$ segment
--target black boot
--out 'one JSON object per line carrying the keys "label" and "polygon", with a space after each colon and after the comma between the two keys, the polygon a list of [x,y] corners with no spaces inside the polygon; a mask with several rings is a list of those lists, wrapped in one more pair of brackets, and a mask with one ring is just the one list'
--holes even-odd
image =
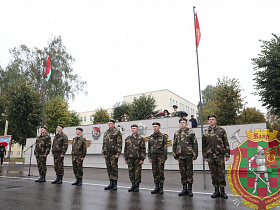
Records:
{"label": "black boot", "polygon": [[224,187],[220,187],[221,195],[222,198],[227,199],[228,199],[228,196],[225,192],[225,191]]}
{"label": "black boot", "polygon": [[39,182],[41,179],[41,174],[40,177],[36,180],[35,181],[35,182]]}
{"label": "black boot", "polygon": [[77,186],[82,186],[82,178],[80,178],[79,177]]}
{"label": "black boot", "polygon": [[211,196],[211,198],[215,198],[220,197],[219,187],[215,187],[215,191],[214,192]]}
{"label": "black boot", "polygon": [[106,190],[112,189],[113,184],[113,180],[110,180],[110,184],[106,187],[103,189]]}
{"label": "black boot", "polygon": [[193,197],[192,186],[192,184],[188,184],[188,195],[189,197]]}
{"label": "black boot", "polygon": [[154,194],[159,193],[159,183],[155,183],[155,188],[152,192],[151,190],[151,194]]}
{"label": "black boot", "polygon": [[56,178],[53,182],[50,183],[52,184],[56,184],[58,182],[59,178],[58,174]]}
{"label": "black boot", "polygon": [[38,182],[40,182],[38,183],[46,182],[45,175],[41,175],[41,176]]}
{"label": "black boot", "polygon": [[113,183],[112,190],[117,190],[117,180],[113,180]]}
{"label": "black boot", "polygon": [[139,192],[139,184],[141,183],[135,183],[134,193],[135,192]]}
{"label": "black boot", "polygon": [[58,184],[62,184],[63,182],[63,176],[61,175],[59,175],[59,179],[57,183]]}
{"label": "black boot", "polygon": [[163,188],[163,183],[160,183],[159,192],[157,193],[162,194],[164,193]]}
{"label": "black boot", "polygon": [[187,184],[183,184],[183,190],[177,195],[180,196],[187,195],[188,193],[187,188]]}
{"label": "black boot", "polygon": [[128,192],[130,192],[134,191],[135,187],[135,182],[132,182],[132,184],[131,188],[128,189]]}
{"label": "black boot", "polygon": [[75,179],[77,180],[73,183],[71,184],[74,185],[78,185],[79,181],[79,179]]}

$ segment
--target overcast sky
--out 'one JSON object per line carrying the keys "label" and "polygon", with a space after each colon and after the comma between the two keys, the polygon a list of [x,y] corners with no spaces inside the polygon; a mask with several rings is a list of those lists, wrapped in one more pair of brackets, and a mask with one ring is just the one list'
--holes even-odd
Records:
{"label": "overcast sky", "polygon": [[110,108],[117,102],[121,102],[124,95],[167,89],[173,92],[195,104],[199,101],[198,81],[195,48],[193,6],[196,6],[201,32],[201,41],[198,49],[201,81],[202,90],[208,85],[215,85],[218,78],[226,77],[239,79],[243,91],[242,95],[247,103],[246,107],[255,107],[265,113],[265,108],[261,106],[260,97],[253,95],[254,89],[254,72],[251,58],[257,57],[261,50],[259,39],[270,40],[273,33],[280,35],[280,0],[245,0],[219,0],[193,0],[81,0],[77,1],[69,0],[51,0],[47,1],[35,0],[10,0],[0,2],[0,65],[5,68],[10,59],[9,49],[24,44],[31,48],[35,47],[42,48],[46,46],[48,40],[55,36],[61,36],[66,49],[76,60],[73,67],[75,73],[88,82],[88,96],[81,95],[77,96],[74,102],[69,102],[71,110],[82,111],[90,111],[100,107]]}

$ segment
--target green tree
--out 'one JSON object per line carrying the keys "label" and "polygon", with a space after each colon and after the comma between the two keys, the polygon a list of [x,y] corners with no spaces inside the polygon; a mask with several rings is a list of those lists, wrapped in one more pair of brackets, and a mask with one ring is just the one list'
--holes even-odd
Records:
{"label": "green tree", "polygon": [[218,81],[216,85],[215,103],[217,107],[216,114],[220,125],[229,125],[236,124],[237,120],[237,116],[240,110],[243,106],[243,100],[244,100],[241,96],[241,90],[240,85],[238,79],[229,79],[225,77],[221,79],[218,79]]}
{"label": "green tree", "polygon": [[47,126],[49,134],[50,133],[55,133],[57,128],[58,124],[62,124],[66,127],[70,126],[71,124],[71,118],[70,111],[67,109],[69,108],[68,104],[65,99],[64,99],[61,97],[55,97],[46,102],[45,119],[45,125]]}
{"label": "green tree", "polygon": [[68,126],[79,126],[81,123],[81,121],[78,114],[76,113],[78,112],[72,111],[70,113],[70,125]]}
{"label": "green tree", "polygon": [[156,104],[156,100],[151,95],[147,96],[144,95],[144,94],[137,98],[135,97],[131,105],[130,114],[130,120],[136,120],[147,119],[147,118],[150,114],[150,113],[154,111],[157,105]]}
{"label": "green tree", "polygon": [[2,98],[4,105],[4,111],[6,119],[9,121],[8,134],[11,135],[15,143],[19,143],[23,147],[26,143],[26,138],[31,138],[36,137],[38,127],[40,124],[42,112],[42,107],[40,101],[37,100],[40,96],[39,92],[35,89],[33,85],[26,80],[23,79],[18,81],[17,85],[13,83],[6,87],[6,91]]}
{"label": "green tree", "polygon": [[272,112],[268,112],[267,115],[267,128],[271,130],[275,130],[279,131],[277,137],[277,139],[280,139],[280,118],[276,115],[270,113]]}
{"label": "green tree", "polygon": [[93,124],[96,124],[98,122],[102,123],[100,124],[106,123],[110,120],[110,116],[107,110],[101,108],[97,108],[99,109],[95,110],[95,114],[92,115],[94,119],[93,120]]}
{"label": "green tree", "polygon": [[260,111],[255,108],[251,108],[249,107],[244,110],[242,110],[240,114],[239,116],[238,114],[237,123],[240,124],[245,124],[250,123],[248,124],[255,123],[259,123],[266,122],[264,114],[260,112]]}
{"label": "green tree", "polygon": [[209,101],[213,102],[215,101],[216,87],[212,85],[207,85],[205,89],[201,91],[202,95],[202,105],[206,105]]}
{"label": "green tree", "polygon": [[0,82],[4,86],[12,81],[16,81],[22,77],[28,79],[32,80],[36,89],[40,91],[44,88],[44,81],[46,63],[46,59],[49,54],[51,62],[51,76],[49,80],[46,85],[46,97],[49,99],[54,96],[62,97],[67,99],[71,98],[74,99],[76,94],[80,92],[86,93],[84,89],[86,85],[86,81],[82,81],[78,75],[73,73],[73,68],[72,66],[75,60],[66,50],[66,47],[62,44],[62,39],[59,35],[59,37],[53,37],[53,39],[49,40],[48,44],[45,48],[41,49],[35,48],[30,50],[26,45],[21,45],[17,48],[10,49],[11,60],[5,70],[0,70],[1,77],[0,78]]}
{"label": "green tree", "polygon": [[269,109],[271,113],[280,117],[280,37],[273,33],[273,38],[269,41],[260,40],[262,43],[261,48],[262,48],[258,58],[254,58],[252,59],[254,67],[255,72],[255,76],[254,81],[256,82],[255,89],[258,91],[255,93],[261,96],[262,105]]}
{"label": "green tree", "polygon": [[113,111],[112,115],[113,119],[117,120],[124,114],[122,113],[127,113],[127,114],[130,118],[130,114],[131,104],[128,103],[123,101],[122,103],[118,103],[120,102],[116,103],[113,107]]}

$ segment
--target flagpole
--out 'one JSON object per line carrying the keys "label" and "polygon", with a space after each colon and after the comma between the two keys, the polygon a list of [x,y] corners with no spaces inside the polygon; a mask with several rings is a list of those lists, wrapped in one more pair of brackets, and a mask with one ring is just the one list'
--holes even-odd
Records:
{"label": "flagpole", "polygon": [[44,125],[44,115],[45,103],[46,89],[46,81],[44,78],[44,90],[43,103],[43,107],[42,120],[41,126],[43,127]]}
{"label": "flagpole", "polygon": [[[198,51],[197,40],[196,33],[195,16],[195,6],[193,6],[194,21],[195,37],[196,54],[197,60],[197,64],[198,78],[199,90],[200,106],[200,113],[201,129],[201,139],[203,136],[203,124],[202,107],[201,94],[200,77],[199,68]],[[203,159],[203,171],[205,171],[205,165],[204,156]]]}

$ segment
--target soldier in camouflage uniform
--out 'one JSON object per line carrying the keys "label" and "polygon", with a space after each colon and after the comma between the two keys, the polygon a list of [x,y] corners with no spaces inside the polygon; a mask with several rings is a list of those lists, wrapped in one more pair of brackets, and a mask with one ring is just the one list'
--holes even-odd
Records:
{"label": "soldier in camouflage uniform", "polygon": [[76,128],[76,135],[77,135],[74,139],[73,137],[72,146],[72,158],[73,170],[75,175],[76,181],[71,185],[75,185],[82,186],[83,170],[83,161],[87,151],[86,140],[82,135],[83,129],[79,127],[80,128]]}
{"label": "soldier in camouflage uniform", "polygon": [[164,164],[167,159],[167,137],[163,134],[160,131],[160,123],[156,122],[155,122],[151,125],[153,125],[154,133],[149,137],[148,148],[148,154],[149,162],[152,163],[152,168],[155,186],[155,188],[151,193],[151,194],[155,194],[157,193],[162,194],[164,193],[163,189],[164,179],[165,181],[164,172]]}
{"label": "soldier in camouflage uniform", "polygon": [[103,189],[107,190],[112,189],[117,190],[118,170],[118,159],[121,153],[122,147],[122,136],[120,130],[115,128],[115,121],[113,120],[109,120],[108,124],[109,128],[104,134],[103,141],[102,154],[105,159],[108,175],[110,182],[108,186]]}
{"label": "soldier in camouflage uniform", "polygon": [[128,189],[128,192],[133,192],[131,191],[138,192],[139,190],[139,185],[141,182],[141,175],[142,165],[146,156],[146,149],[145,142],[144,138],[139,135],[138,132],[138,125],[134,124],[135,125],[131,125],[132,135],[128,136],[125,140],[124,156],[126,164],[128,164],[129,174],[130,179],[132,183],[132,185],[130,189]]}
{"label": "soldier in camouflage uniform", "polygon": [[224,189],[226,185],[225,174],[225,156],[228,162],[230,155],[230,149],[228,141],[226,131],[222,128],[217,126],[217,120],[215,115],[208,115],[208,119],[210,127],[203,132],[202,143],[202,148],[203,156],[205,160],[208,164],[211,172],[212,183],[215,188],[215,192],[210,196],[213,198],[220,197],[227,199],[228,197]]}
{"label": "soldier in camouflage uniform", "polygon": [[54,158],[54,168],[57,176],[55,180],[51,183],[54,184],[62,184],[63,174],[64,176],[64,170],[63,166],[64,162],[64,157],[68,147],[68,139],[67,135],[62,132],[64,128],[65,127],[61,124],[60,123],[57,127],[57,133],[55,136],[53,140],[52,149],[52,155]]}
{"label": "soldier in camouflage uniform", "polygon": [[178,110],[177,112],[178,106],[177,105],[173,105],[173,108],[174,110],[171,115],[173,117],[177,117],[175,116],[180,117],[180,114]]}
{"label": "soldier in camouflage uniform", "polygon": [[173,144],[173,153],[174,159],[178,160],[179,164],[179,167],[181,175],[181,182],[183,185],[183,191],[178,194],[179,196],[188,195],[189,197],[193,197],[192,189],[193,179],[193,160],[196,160],[198,155],[198,145],[196,137],[194,132],[188,128],[187,127],[187,119],[181,119],[179,120],[180,124],[180,130],[176,131],[174,135]]}
{"label": "soldier in camouflage uniform", "polygon": [[47,169],[46,164],[47,155],[50,153],[51,145],[51,138],[47,133],[47,128],[43,126],[42,128],[41,126],[41,134],[36,139],[36,143],[34,153],[35,157],[36,157],[38,169],[40,176],[41,177],[37,180],[34,181],[39,183],[44,182],[46,182],[45,176],[46,176]]}

